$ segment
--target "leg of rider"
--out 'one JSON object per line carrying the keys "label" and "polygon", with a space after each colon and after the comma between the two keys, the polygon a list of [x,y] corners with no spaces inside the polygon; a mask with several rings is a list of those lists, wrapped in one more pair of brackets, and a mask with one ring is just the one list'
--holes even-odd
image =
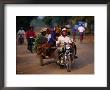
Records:
{"label": "leg of rider", "polygon": [[74,50],[74,55],[75,57],[77,52],[77,48],[74,42],[72,45],[72,49],[71,47],[73,53]]}
{"label": "leg of rider", "polygon": [[28,44],[28,51],[30,48],[29,47],[30,43],[28,38],[27,40]]}
{"label": "leg of rider", "polygon": [[59,51],[60,51],[58,47],[55,51],[55,60],[58,61],[59,59]]}
{"label": "leg of rider", "polygon": [[74,58],[79,58],[76,56],[77,52],[77,48],[75,44],[74,47]]}
{"label": "leg of rider", "polygon": [[74,45],[74,48],[75,54],[76,56],[77,49],[76,45]]}

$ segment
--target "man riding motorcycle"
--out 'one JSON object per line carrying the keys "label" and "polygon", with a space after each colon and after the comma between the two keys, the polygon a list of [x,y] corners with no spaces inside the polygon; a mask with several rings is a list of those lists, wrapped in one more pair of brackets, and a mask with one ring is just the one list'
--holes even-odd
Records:
{"label": "man riding motorcycle", "polygon": [[64,43],[67,43],[70,47],[72,52],[74,48],[74,53],[75,51],[74,56],[74,58],[77,58],[76,53],[76,49],[77,51],[76,46],[74,42],[73,43],[70,37],[69,38],[67,30],[68,29],[64,28],[62,30],[62,35],[58,37],[58,40],[56,42],[57,50],[56,48],[55,54],[56,56],[55,57],[57,61],[57,63],[62,62],[60,61],[59,60],[59,54],[62,52]]}
{"label": "man riding motorcycle", "polygon": [[25,37],[25,32],[22,27],[18,30],[17,34],[18,42],[19,44],[23,44],[24,42],[24,37],[25,39],[24,35]]}
{"label": "man riding motorcycle", "polygon": [[36,34],[33,30],[33,27],[29,27],[28,31],[26,33],[26,37],[28,44],[28,51],[29,49],[32,53],[32,48],[34,40],[36,36]]}

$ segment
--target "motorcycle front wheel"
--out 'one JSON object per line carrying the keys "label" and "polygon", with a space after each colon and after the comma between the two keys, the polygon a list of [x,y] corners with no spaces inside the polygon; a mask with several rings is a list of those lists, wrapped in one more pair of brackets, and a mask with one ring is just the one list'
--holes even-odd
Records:
{"label": "motorcycle front wheel", "polygon": [[71,72],[71,67],[72,63],[71,58],[69,55],[66,61],[66,66],[67,72]]}
{"label": "motorcycle front wheel", "polygon": [[19,38],[18,41],[19,45],[22,45],[24,42],[24,38]]}

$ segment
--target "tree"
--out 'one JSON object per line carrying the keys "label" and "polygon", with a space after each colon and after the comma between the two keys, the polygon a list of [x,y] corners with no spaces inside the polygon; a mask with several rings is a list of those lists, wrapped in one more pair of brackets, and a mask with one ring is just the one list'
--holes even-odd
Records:
{"label": "tree", "polygon": [[48,16],[44,17],[43,21],[44,21],[47,26],[51,26],[52,24],[52,16]]}
{"label": "tree", "polygon": [[43,20],[47,26],[54,26],[54,24],[60,25],[63,26],[67,24],[69,24],[70,21],[72,17],[70,16],[46,16]]}
{"label": "tree", "polygon": [[16,16],[16,29],[18,32],[19,28],[20,27],[24,27],[26,31],[27,27],[29,27],[30,25],[30,23],[33,18],[37,18],[34,16]]}

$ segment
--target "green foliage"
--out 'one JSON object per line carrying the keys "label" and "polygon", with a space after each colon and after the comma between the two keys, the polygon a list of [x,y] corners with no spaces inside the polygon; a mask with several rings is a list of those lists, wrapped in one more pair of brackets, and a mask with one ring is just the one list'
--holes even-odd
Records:
{"label": "green foliage", "polygon": [[55,24],[56,23],[58,25],[64,26],[64,25],[69,23],[69,20],[73,17],[69,16],[46,16],[43,20],[47,26],[51,26]]}
{"label": "green foliage", "polygon": [[42,26],[46,26],[45,25],[49,27],[56,25],[59,26],[57,25],[62,26],[69,24],[72,26],[73,26],[79,22],[77,21],[86,21],[88,25],[86,31],[90,33],[91,33],[91,30],[93,33],[94,27],[94,16],[46,16],[41,20],[36,20],[37,18],[37,16],[17,16],[16,19],[16,31],[17,29],[17,32],[19,27],[24,27],[26,30],[27,27],[31,25],[34,26],[40,26],[38,27]]}
{"label": "green foliage", "polygon": [[52,17],[50,16],[46,16],[43,20],[47,26],[51,26],[52,24]]}
{"label": "green foliage", "polygon": [[37,47],[41,44],[42,39],[42,35],[40,34],[39,33],[35,39],[34,45],[33,46],[33,50],[36,51],[37,51]]}
{"label": "green foliage", "polygon": [[39,46],[43,43],[45,36],[42,36],[40,32],[35,39],[34,45],[33,46],[33,50],[36,51],[37,51],[37,47]]}
{"label": "green foliage", "polygon": [[30,26],[37,27],[41,27],[45,26],[45,23],[41,20],[43,19],[38,19],[36,18],[32,20],[31,19]]}

